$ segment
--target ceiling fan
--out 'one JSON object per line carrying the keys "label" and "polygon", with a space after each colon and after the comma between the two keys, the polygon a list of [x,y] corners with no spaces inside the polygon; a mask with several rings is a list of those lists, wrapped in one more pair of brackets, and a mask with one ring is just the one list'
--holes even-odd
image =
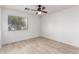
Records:
{"label": "ceiling fan", "polygon": [[25,10],[31,11],[35,11],[37,15],[38,14],[46,13],[48,12],[43,10],[47,8],[41,5],[37,5],[37,9],[36,10],[32,9],[26,7]]}

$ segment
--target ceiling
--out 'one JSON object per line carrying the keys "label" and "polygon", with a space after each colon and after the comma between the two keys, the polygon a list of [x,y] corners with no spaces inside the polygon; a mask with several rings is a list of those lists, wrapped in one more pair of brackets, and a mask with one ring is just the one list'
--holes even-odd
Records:
{"label": "ceiling", "polygon": [[[35,9],[36,10],[37,9],[37,5],[5,5],[4,7],[17,10],[20,11],[26,12],[31,14],[35,14],[35,12],[33,11],[28,11],[24,10],[26,6],[28,8]],[[52,13],[62,10],[73,7],[75,5],[42,5],[46,7],[46,9],[45,10],[49,12],[47,13]]]}

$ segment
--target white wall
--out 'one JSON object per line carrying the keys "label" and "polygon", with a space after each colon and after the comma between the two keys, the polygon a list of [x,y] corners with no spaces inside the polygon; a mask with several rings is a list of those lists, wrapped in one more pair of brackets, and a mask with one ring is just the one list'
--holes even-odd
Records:
{"label": "white wall", "polygon": [[41,30],[42,32],[42,36],[55,40],[65,43],[73,45],[79,47],[79,6],[75,6],[77,7],[73,7],[69,9],[68,9],[58,12],[46,15],[44,17],[43,16],[41,20],[42,24],[42,28]]}
{"label": "white wall", "polygon": [[[2,24],[3,30],[2,37],[3,35],[2,44],[5,44],[18,41],[31,38],[38,37],[40,34],[40,18],[38,16],[30,15],[27,14],[22,12],[10,9],[7,9],[3,8],[2,12],[3,10],[2,15]],[[28,30],[22,31],[8,31],[8,15],[12,15],[21,16],[26,16],[28,19]]]}
{"label": "white wall", "polygon": [[1,35],[2,37],[1,33],[2,29],[1,31],[1,24],[2,26],[1,21],[1,7],[0,9],[0,48],[1,46],[1,37],[2,39]]}

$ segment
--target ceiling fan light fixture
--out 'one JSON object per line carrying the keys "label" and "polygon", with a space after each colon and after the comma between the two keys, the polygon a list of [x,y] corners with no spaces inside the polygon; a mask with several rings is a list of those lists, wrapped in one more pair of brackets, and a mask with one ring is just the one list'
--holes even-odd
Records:
{"label": "ceiling fan light fixture", "polygon": [[38,11],[37,14],[42,14],[42,12],[40,11]]}

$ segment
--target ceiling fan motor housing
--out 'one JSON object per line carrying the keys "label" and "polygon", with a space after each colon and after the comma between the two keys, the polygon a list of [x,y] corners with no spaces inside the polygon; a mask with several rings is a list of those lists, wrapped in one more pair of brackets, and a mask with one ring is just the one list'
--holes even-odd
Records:
{"label": "ceiling fan motor housing", "polygon": [[42,6],[40,5],[38,5],[38,9],[36,10],[41,11]]}

